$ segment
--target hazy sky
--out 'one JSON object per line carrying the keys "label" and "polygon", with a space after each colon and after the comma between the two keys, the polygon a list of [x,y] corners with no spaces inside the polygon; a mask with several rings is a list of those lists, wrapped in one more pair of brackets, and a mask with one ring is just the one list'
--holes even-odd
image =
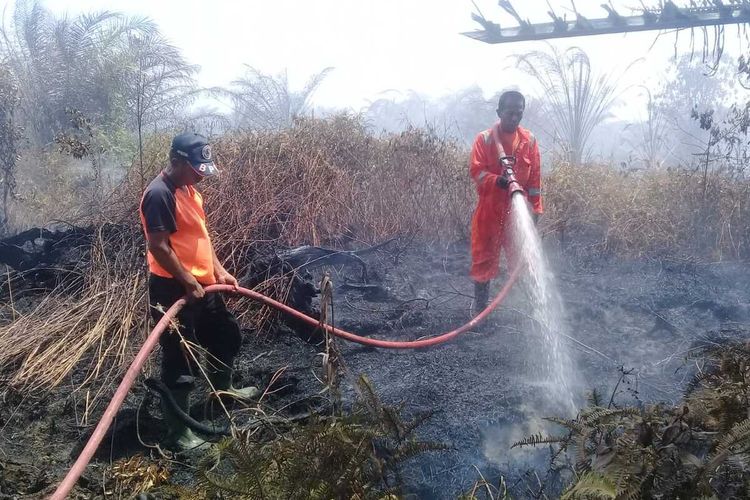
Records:
{"label": "hazy sky", "polygon": [[[470,0],[214,0],[209,2],[192,0],[47,0],[43,3],[53,11],[74,13],[106,9],[147,16],[156,21],[169,39],[183,50],[189,61],[201,66],[200,83],[207,86],[226,84],[243,73],[243,63],[265,72],[275,73],[287,68],[292,86],[301,87],[310,75],[328,66],[335,68],[317,92],[314,101],[317,106],[360,108],[386,90],[406,91],[411,90],[430,96],[445,94],[478,83],[488,94],[513,85],[528,90],[531,82],[512,68],[512,55],[545,48],[543,41],[489,46],[459,34],[478,28],[469,16],[476,9]],[[623,85],[658,82],[674,49],[674,36],[665,36],[652,47],[657,37],[655,31],[637,34],[584,37],[552,42],[561,49],[576,44],[588,52],[596,69],[620,74],[634,59],[645,58],[622,81]],[[546,0],[514,1],[524,17],[542,21],[548,21]],[[514,21],[492,0],[475,0],[486,17],[505,25],[512,25]],[[579,0],[577,4],[582,13],[591,17],[602,15],[601,0]],[[567,0],[549,0],[559,14],[571,15]],[[624,6],[636,3],[615,0],[622,13],[628,12]],[[624,106],[619,112],[628,115],[636,111]]]}

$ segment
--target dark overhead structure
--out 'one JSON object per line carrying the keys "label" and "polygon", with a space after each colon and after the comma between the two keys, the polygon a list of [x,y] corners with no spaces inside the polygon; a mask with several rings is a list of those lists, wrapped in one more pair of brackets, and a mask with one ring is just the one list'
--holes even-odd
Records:
{"label": "dark overhead structure", "polygon": [[559,17],[551,8],[548,12],[553,22],[535,24],[523,19],[508,0],[500,0],[498,4],[516,20],[517,26],[503,27],[496,23],[489,21],[481,14],[473,14],[472,18],[482,26],[482,30],[464,33],[468,37],[492,44],[607,34],[657,30],[677,30],[736,24],[750,23],[750,0],[711,0],[699,2],[691,1],[691,7],[679,7],[670,0],[660,2],[660,6],[655,8],[645,8],[636,15],[620,15],[611,4],[601,4],[608,16],[595,19],[589,19],[579,14],[573,7],[575,18],[571,20]]}

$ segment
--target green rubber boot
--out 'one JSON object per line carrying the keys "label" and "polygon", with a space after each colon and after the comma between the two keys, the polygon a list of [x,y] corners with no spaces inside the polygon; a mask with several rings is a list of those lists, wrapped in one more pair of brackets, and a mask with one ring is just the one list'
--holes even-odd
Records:
{"label": "green rubber boot", "polygon": [[[162,398],[162,411],[164,420],[168,430],[164,443],[168,448],[179,453],[197,451],[207,451],[211,444],[195,435],[191,429],[173,412],[166,401]],[[174,397],[178,407],[182,409],[185,413],[189,413],[190,403],[189,405],[191,386],[172,388],[170,391]]]}
{"label": "green rubber boot", "polygon": [[257,398],[260,394],[260,390],[254,386],[250,386],[242,388],[234,388],[232,381],[233,369],[226,367],[221,367],[220,369],[209,372],[208,376],[211,383],[216,391],[220,396],[243,400],[249,400]]}

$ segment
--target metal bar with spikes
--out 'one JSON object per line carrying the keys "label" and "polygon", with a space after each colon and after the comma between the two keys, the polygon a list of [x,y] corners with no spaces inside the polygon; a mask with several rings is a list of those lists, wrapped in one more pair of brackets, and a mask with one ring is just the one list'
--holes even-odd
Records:
{"label": "metal bar with spikes", "polygon": [[[463,35],[483,42],[492,44],[584,36],[644,31],[684,29],[722,25],[750,23],[750,0],[734,0],[731,4],[726,4],[720,0],[712,0],[709,5],[700,7],[680,8],[670,0],[666,0],[660,9],[646,10],[639,15],[625,16],[617,13],[611,5],[602,5],[608,14],[606,18],[594,19],[587,19],[576,12],[576,18],[572,20],[565,20],[558,17],[549,9],[554,22],[542,23],[530,23],[526,21],[519,22],[519,26],[487,29],[463,33]],[[521,19],[508,0],[502,0],[501,5],[506,11],[511,12],[516,20]]]}

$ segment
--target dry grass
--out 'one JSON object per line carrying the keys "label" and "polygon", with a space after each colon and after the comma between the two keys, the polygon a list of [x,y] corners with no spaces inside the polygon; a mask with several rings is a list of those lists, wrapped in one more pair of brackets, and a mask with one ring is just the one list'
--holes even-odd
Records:
{"label": "dry grass", "polygon": [[170,477],[168,467],[161,461],[152,461],[146,458],[141,454],[137,454],[130,457],[118,460],[105,471],[105,479],[107,479],[105,495],[120,498],[131,498],[160,485],[167,482]]}
{"label": "dry grass", "polygon": [[545,227],[558,233],[568,243],[584,251],[623,257],[664,256],[705,260],[733,260],[750,258],[750,179],[733,179],[719,172],[710,173],[705,184],[702,173],[684,170],[656,170],[637,173],[625,173],[601,166],[578,167],[563,165],[555,168],[547,178],[545,187],[547,208]]}
{"label": "dry grass", "polygon": [[35,393],[42,393],[70,379],[75,386],[86,389],[84,419],[88,414],[89,406],[97,401],[120,374],[147,333],[146,287],[139,241],[133,239],[131,234],[118,228],[103,226],[93,239],[88,262],[81,262],[79,268],[68,279],[42,298],[33,309],[25,313],[15,312],[15,320],[0,326],[0,379],[3,383]]}
{"label": "dry grass", "polygon": [[222,174],[218,181],[206,185],[203,189],[209,204],[210,223],[217,236],[215,240],[220,252],[232,258],[232,250],[252,242],[271,241],[283,244],[344,244],[352,242],[372,243],[400,234],[405,235],[417,232],[427,241],[451,239],[465,233],[471,210],[472,187],[466,181],[464,153],[453,144],[422,130],[413,130],[379,140],[368,134],[359,120],[344,115],[325,121],[302,120],[294,128],[280,133],[237,135],[223,138],[217,146]]}

